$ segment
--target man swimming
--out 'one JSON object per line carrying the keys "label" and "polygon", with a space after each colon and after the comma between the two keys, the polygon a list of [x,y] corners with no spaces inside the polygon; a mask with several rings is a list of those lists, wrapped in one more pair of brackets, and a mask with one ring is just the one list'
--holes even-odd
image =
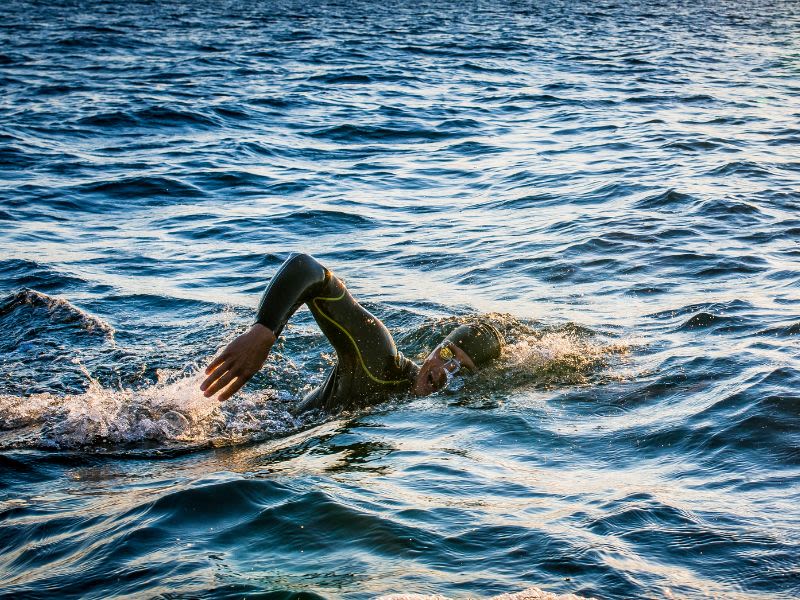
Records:
{"label": "man swimming", "polygon": [[317,323],[336,351],[337,362],[321,386],[307,394],[296,412],[319,409],[329,412],[357,408],[380,402],[388,393],[410,390],[416,395],[425,396],[442,389],[457,371],[463,368],[473,371],[479,366],[499,356],[503,342],[501,334],[489,323],[461,325],[449,334],[428,356],[420,367],[397,351],[392,335],[382,322],[367,311],[349,294],[343,282],[308,254],[295,254],[285,261],[271,281],[261,300],[256,322],[249,330],[232,341],[206,368],[207,377],[199,387],[208,398],[220,391],[219,401],[228,399],[262,368],[275,342],[292,314],[303,304],[307,305]]}

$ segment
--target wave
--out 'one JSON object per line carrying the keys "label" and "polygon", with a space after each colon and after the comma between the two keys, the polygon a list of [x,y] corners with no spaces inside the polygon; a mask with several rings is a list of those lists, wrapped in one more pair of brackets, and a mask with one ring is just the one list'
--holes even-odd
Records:
{"label": "wave", "polygon": [[83,194],[101,194],[114,197],[148,199],[153,197],[182,198],[195,198],[205,196],[204,192],[198,188],[174,178],[162,176],[135,176],[120,179],[100,181],[84,184],[75,188],[76,192]]}
{"label": "wave", "polygon": [[434,141],[456,137],[456,133],[416,127],[409,127],[398,125],[390,125],[376,126],[344,124],[315,130],[309,133],[311,137],[343,142],[361,142],[365,141],[392,142],[398,142],[423,140]]}
{"label": "wave", "polygon": [[701,277],[724,277],[732,275],[750,275],[767,271],[769,264],[765,259],[758,256],[752,256],[744,255],[737,257],[725,257],[715,261],[710,265],[697,271],[696,274]]}
{"label": "wave", "polygon": [[450,129],[454,130],[469,129],[475,129],[483,127],[485,124],[474,119],[463,118],[461,119],[449,119],[442,122],[437,125],[437,129]]}
{"label": "wave", "polygon": [[771,146],[794,145],[800,144],[800,129],[792,128],[785,128],[785,129],[771,132],[771,139],[766,143]]}
{"label": "wave", "polygon": [[333,231],[361,229],[375,226],[375,220],[358,214],[343,211],[327,210],[319,210],[303,210],[284,215],[279,215],[268,219],[269,224],[280,229],[290,227],[297,232],[306,230],[310,232]]}
{"label": "wave", "polygon": [[770,170],[754,162],[745,160],[738,160],[725,163],[707,172],[706,176],[729,176],[734,175],[746,177],[767,178],[772,176]]}
{"label": "wave", "polygon": [[722,302],[708,302],[691,304],[673,309],[661,311],[645,315],[645,317],[656,319],[679,319],[687,315],[692,315],[699,312],[707,312],[713,314],[737,314],[742,311],[748,311],[754,308],[753,304],[747,301],[739,299]]}
{"label": "wave", "polygon": [[690,195],[678,192],[672,188],[663,192],[640,199],[634,205],[635,208],[642,209],[673,209],[691,204],[696,200]]}
{"label": "wave", "polygon": [[285,98],[281,98],[265,96],[266,97],[257,97],[248,99],[248,103],[258,106],[264,106],[276,109],[283,109],[291,107],[295,104],[302,102],[302,98],[293,98],[291,101]]}
{"label": "wave", "polygon": [[80,92],[85,92],[91,89],[87,86],[76,84],[50,84],[48,85],[42,85],[37,88],[34,93],[41,96],[50,96]]}
{"label": "wave", "polygon": [[760,221],[763,214],[762,210],[752,202],[745,201],[726,198],[707,200],[696,206],[695,210],[696,214],[705,217],[711,217],[728,223],[732,225],[740,225],[742,226],[751,225]]}
{"label": "wave", "polygon": [[221,117],[234,120],[244,120],[249,119],[252,115],[248,112],[231,105],[227,106],[223,105],[218,105],[213,107],[213,111]]}
{"label": "wave", "polygon": [[0,369],[3,374],[3,391],[18,395],[57,390],[71,389],[79,383],[79,370],[76,365],[79,358],[88,356],[99,357],[117,352],[114,328],[103,319],[76,306],[66,299],[52,296],[36,290],[24,289],[7,296],[0,301],[0,328],[4,332],[0,339]]}
{"label": "wave", "polygon": [[[722,472],[735,473],[757,466],[768,473],[771,466],[779,470],[800,465],[800,449],[796,434],[799,424],[796,408],[799,395],[784,390],[796,389],[800,379],[797,372],[787,367],[750,369],[740,374],[734,382],[727,380],[715,381],[716,374],[735,366],[734,361],[717,358],[696,357],[677,362],[657,380],[636,391],[636,399],[663,398],[668,391],[677,397],[684,393],[672,374],[681,372],[685,386],[694,388],[693,403],[681,405],[678,411],[666,411],[657,423],[648,418],[626,416],[625,435],[636,440],[636,449],[662,456],[666,447],[683,456],[688,455],[716,470],[722,468]],[[628,430],[630,423],[637,424]]]}
{"label": "wave", "polygon": [[490,73],[500,75],[515,75],[519,72],[510,68],[481,64],[467,61],[456,67],[463,70],[478,73]]}
{"label": "wave", "polygon": [[[236,169],[210,170],[193,174],[190,179],[199,187],[194,190],[201,195],[200,190],[215,191],[236,188],[237,192],[243,194],[269,191],[273,186],[278,185],[272,177]],[[290,183],[298,184],[294,180]]]}
{"label": "wave", "polygon": [[580,135],[604,131],[615,131],[619,129],[619,126],[608,124],[606,125],[588,126],[584,126],[565,128],[553,131],[550,135]]}
{"label": "wave", "polygon": [[8,287],[27,288],[33,287],[50,291],[70,286],[85,284],[85,280],[76,276],[57,271],[47,266],[34,261],[22,259],[0,260],[0,276]]}
{"label": "wave", "polygon": [[800,335],[800,320],[799,320],[787,325],[780,326],[776,326],[761,330],[757,332],[757,335],[784,337],[798,335]]}
{"label": "wave", "polygon": [[444,149],[448,152],[452,152],[459,155],[466,156],[483,156],[502,152],[504,149],[500,147],[491,145],[484,142],[470,141],[465,141],[454,144]]}
{"label": "wave", "polygon": [[12,318],[23,319],[28,322],[36,318],[28,314],[21,318],[19,314],[22,309],[43,309],[49,322],[65,324],[76,324],[81,329],[88,332],[98,331],[111,338],[114,334],[114,328],[104,320],[88,313],[75,306],[66,299],[54,297],[31,289],[24,289],[5,298],[0,304],[0,318],[10,327],[8,320]]}
{"label": "wave", "polygon": [[433,46],[409,45],[399,47],[398,50],[414,54],[429,56],[450,56],[453,54],[452,49],[445,44],[439,44],[441,45]]}
{"label": "wave", "polygon": [[65,47],[78,49],[83,48],[89,49],[100,48],[104,48],[108,45],[105,40],[94,37],[66,37],[55,41],[57,45]]}
{"label": "wave", "polygon": [[713,97],[706,94],[696,94],[692,95],[674,95],[670,96],[658,95],[652,95],[632,96],[626,99],[626,102],[637,104],[664,104],[673,102],[687,104],[710,104],[718,101]]}
{"label": "wave", "polygon": [[670,150],[675,150],[687,152],[705,152],[727,147],[730,143],[719,141],[715,141],[708,139],[698,139],[694,140],[689,140],[673,141],[663,145],[662,148]]}
{"label": "wave", "polygon": [[17,146],[8,144],[0,144],[0,169],[19,170],[28,168],[38,164],[40,157],[33,155],[27,151]]}
{"label": "wave", "polygon": [[79,125],[86,125],[105,128],[146,127],[168,127],[195,126],[212,127],[218,125],[214,119],[193,111],[187,111],[165,106],[152,106],[146,108],[128,111],[118,111],[102,113],[98,113],[80,118],[75,123]]}
{"label": "wave", "polygon": [[[580,596],[571,593],[561,594],[552,593],[536,587],[530,587],[518,592],[511,592],[493,596],[487,598],[487,600],[594,600],[590,597]],[[438,594],[425,595],[427,594],[402,593],[400,594],[389,594],[380,596],[375,600],[451,600],[450,597]]]}
{"label": "wave", "polygon": [[314,75],[309,77],[307,80],[331,85],[350,84],[368,84],[373,82],[374,80],[372,76],[367,74],[349,73],[329,73],[331,74]]}

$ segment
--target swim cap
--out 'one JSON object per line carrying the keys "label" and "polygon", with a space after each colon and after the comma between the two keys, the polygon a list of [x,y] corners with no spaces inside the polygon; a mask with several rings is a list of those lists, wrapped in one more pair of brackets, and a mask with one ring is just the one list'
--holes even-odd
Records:
{"label": "swim cap", "polygon": [[451,342],[464,351],[477,366],[500,356],[502,346],[504,342],[502,335],[495,327],[485,322],[480,323],[460,325],[445,338],[445,342]]}

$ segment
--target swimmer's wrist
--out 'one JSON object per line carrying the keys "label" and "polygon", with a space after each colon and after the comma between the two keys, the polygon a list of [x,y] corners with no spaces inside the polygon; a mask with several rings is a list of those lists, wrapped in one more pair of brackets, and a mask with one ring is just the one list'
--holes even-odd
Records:
{"label": "swimmer's wrist", "polygon": [[271,329],[260,323],[254,323],[248,332],[265,344],[270,347],[274,344],[277,338]]}

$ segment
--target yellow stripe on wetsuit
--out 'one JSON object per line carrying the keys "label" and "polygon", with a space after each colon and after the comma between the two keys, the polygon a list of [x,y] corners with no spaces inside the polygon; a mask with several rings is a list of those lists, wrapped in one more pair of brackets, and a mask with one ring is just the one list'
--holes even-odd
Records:
{"label": "yellow stripe on wetsuit", "polygon": [[380,384],[387,385],[396,385],[402,383],[406,383],[408,379],[394,380],[383,380],[373,375],[369,370],[365,363],[359,347],[356,341],[349,332],[342,325],[326,314],[322,310],[317,303],[318,300],[331,302],[343,299],[346,293],[346,289],[339,297],[315,297],[312,301],[315,307],[323,317],[343,332],[352,343],[354,347],[360,363],[364,371],[370,379]]}

